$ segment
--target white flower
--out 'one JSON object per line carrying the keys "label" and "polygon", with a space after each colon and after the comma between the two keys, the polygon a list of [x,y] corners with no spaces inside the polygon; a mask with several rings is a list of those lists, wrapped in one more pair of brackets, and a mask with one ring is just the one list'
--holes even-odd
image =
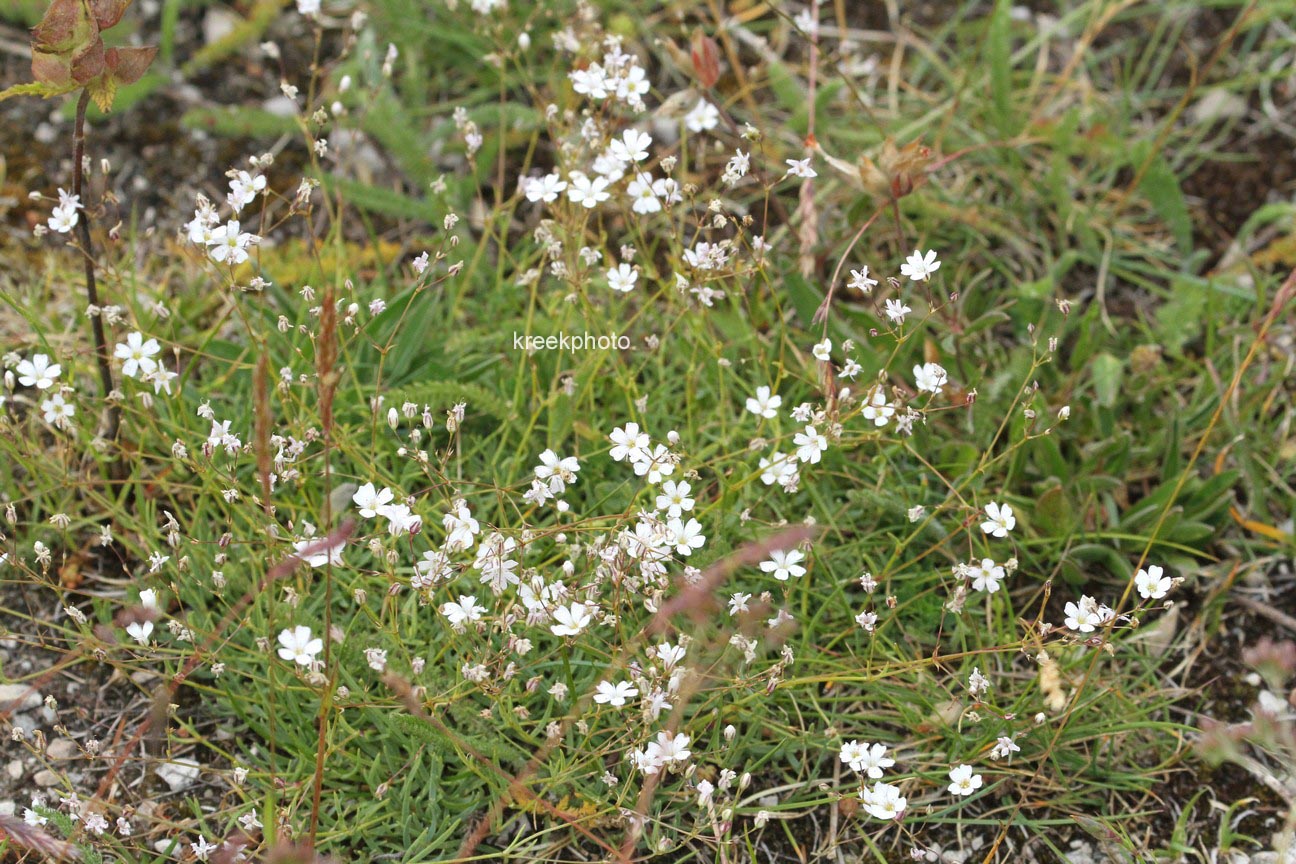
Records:
{"label": "white flower", "polygon": [[776,580],[785,581],[792,577],[800,577],[806,572],[806,568],[800,565],[805,556],[799,549],[785,550],[771,550],[770,559],[759,564],[760,568],[763,572],[771,574]]}
{"label": "white flower", "polygon": [[553,617],[556,622],[550,628],[554,635],[561,636],[576,636],[592,623],[592,608],[582,603],[576,602],[566,606],[558,606],[553,613]]}
{"label": "white flower", "polygon": [[771,388],[767,386],[758,386],[755,397],[749,397],[746,401],[746,409],[757,416],[767,419],[773,419],[777,414],[777,410],[782,404],[782,397],[771,393]]}
{"label": "white flower", "polygon": [[402,504],[385,504],[377,507],[377,514],[388,520],[387,529],[391,536],[413,535],[420,532],[422,525],[422,518],[412,513],[408,505]]}
{"label": "white flower", "polygon": [[927,392],[938,394],[942,391],[942,387],[948,382],[948,376],[946,370],[937,363],[926,363],[921,365],[915,365],[913,370],[917,389],[921,392]]}
{"label": "white flower", "polygon": [[684,512],[693,510],[695,501],[689,495],[691,488],[690,484],[684,481],[677,482],[668,480],[662,484],[661,491],[656,498],[656,505],[658,509],[666,512],[669,517],[681,517]]}
{"label": "white flower", "polygon": [[367,482],[355,492],[352,499],[354,504],[359,508],[360,515],[365,518],[374,518],[382,507],[393,501],[395,495],[390,488],[384,487],[380,490],[376,490],[373,483]]}
{"label": "white flower", "polygon": [[830,339],[825,339],[813,346],[812,351],[813,356],[822,362],[829,362],[831,358],[832,343]]}
{"label": "white flower", "polygon": [[861,413],[866,420],[871,420],[877,428],[885,425],[895,413],[895,407],[887,401],[885,394],[881,387],[875,387],[866,401]]}
{"label": "white flower", "polygon": [[[266,178],[262,175],[254,175],[240,169],[230,181],[229,187],[230,191],[227,197],[227,201],[233,211],[237,213],[241,211],[243,207],[255,200],[256,195],[266,189]],[[298,0],[300,7],[302,0]],[[318,1],[316,5],[318,10]]]}
{"label": "white flower", "polygon": [[57,206],[52,210],[47,222],[49,229],[58,233],[69,233],[77,225],[79,218],[76,208]]}
{"label": "white flower", "polygon": [[673,734],[666,731],[658,732],[657,740],[648,744],[648,750],[658,763],[664,765],[687,762],[691,755],[689,748],[691,739],[689,735],[679,733]]}
{"label": "white flower", "polygon": [[715,790],[715,785],[707,780],[703,779],[697,783],[695,788],[698,795],[698,806],[701,808],[709,807],[712,803]]}
{"label": "white flower", "polygon": [[466,622],[479,620],[486,609],[478,604],[474,597],[464,595],[460,595],[457,601],[450,601],[443,604],[440,611],[445,615],[454,629],[461,632]]}
{"label": "white flower", "polygon": [[897,820],[901,818],[907,806],[907,799],[900,795],[898,787],[878,780],[872,788],[861,796],[861,801],[868,813],[878,819],[885,820]]}
{"label": "white flower", "polygon": [[848,287],[862,292],[868,294],[878,284],[878,280],[870,278],[868,266],[864,266],[859,270],[851,270],[851,277],[848,283]]}
{"label": "white flower", "polygon": [[701,532],[701,525],[696,519],[690,518],[686,524],[679,517],[668,520],[666,527],[668,545],[674,546],[677,553],[683,556],[690,556],[694,549],[701,548],[705,543],[705,537]]}
{"label": "white flower", "polygon": [[236,265],[247,261],[249,257],[247,247],[256,243],[260,238],[255,235],[241,231],[239,220],[231,220],[225,224],[214,229],[211,235],[210,257],[217,262]]}
{"label": "white flower", "polygon": [[905,318],[913,309],[898,299],[889,299],[885,300],[885,314],[894,322],[898,324],[903,324]]}
{"label": "white flower", "polygon": [[798,474],[795,458],[776,451],[768,458],[761,458],[759,464],[762,482],[766,485],[785,485]]}
{"label": "white flower", "polygon": [[861,743],[856,740],[843,745],[840,756],[842,762],[847,763],[852,770],[862,773],[875,780],[882,778],[884,769],[891,767],[895,764],[895,760],[887,757],[887,746],[879,743]]}
{"label": "white flower", "polygon": [[1004,538],[1016,526],[1016,520],[1011,506],[1007,504],[1000,505],[996,502],[991,502],[985,506],[984,511],[987,518],[981,525],[983,532],[998,538]]}
{"label": "white flower", "polygon": [[646,455],[650,444],[650,439],[646,432],[641,432],[637,423],[629,422],[623,427],[615,428],[609,437],[613,444],[609,454],[613,460],[619,462],[628,458],[633,462],[638,462]]}
{"label": "white flower", "polygon": [[648,148],[652,143],[652,137],[646,133],[633,129],[628,129],[623,132],[621,139],[614,139],[609,146],[609,151],[615,158],[624,163],[641,162],[649,157]]}
{"label": "white flower", "polygon": [[1135,575],[1135,583],[1140,596],[1146,599],[1160,599],[1166,596],[1172,587],[1172,579],[1163,575],[1163,568],[1153,564],[1145,570],[1140,568]]}
{"label": "white flower", "polygon": [[1002,736],[997,739],[996,744],[989,754],[991,758],[996,760],[1008,757],[1013,753],[1021,750],[1011,737]]}
{"label": "white flower", "polygon": [[621,263],[616,267],[608,270],[606,276],[609,286],[618,292],[627,293],[634,289],[638,276],[638,271],[626,263]]}
{"label": "white flower", "polygon": [[644,476],[649,483],[659,483],[665,477],[674,473],[675,465],[670,452],[664,445],[659,444],[651,451],[645,451],[640,459],[632,461],[637,476]]}
{"label": "white flower", "polygon": [[147,645],[154,626],[151,621],[143,621],[141,622],[132,622],[125,627],[126,631],[135,641],[141,645]]}
{"label": "white flower", "polygon": [[[338,541],[328,542],[326,538],[314,537],[309,537],[293,543],[297,557],[307,556],[302,559],[312,568],[322,567],[328,564],[339,566],[343,563],[342,552],[344,541]],[[306,549],[312,550],[307,554]]]}
{"label": "white flower", "polygon": [[971,565],[970,569],[973,577],[972,586],[974,590],[987,592],[992,594],[997,592],[1005,575],[1004,567],[996,564],[992,559],[986,558],[981,561],[979,565]]}
{"label": "white flower", "polygon": [[204,836],[200,834],[198,842],[191,844],[191,851],[195,858],[200,861],[207,861],[211,852],[219,848],[219,844],[211,844],[206,841]]}
{"label": "white flower", "polygon": [[44,354],[35,354],[32,358],[21,360],[16,367],[19,383],[24,386],[33,386],[40,390],[51,388],[62,372],[60,364],[50,363],[50,358]]}
{"label": "white flower", "polygon": [[528,179],[525,184],[525,196],[528,201],[550,203],[555,202],[559,194],[567,189],[568,184],[556,173],[551,173],[543,177]]}
{"label": "white flower", "polygon": [[696,105],[683,117],[686,128],[691,132],[698,133],[711,130],[718,126],[720,119],[719,110],[706,99],[700,99]]}
{"label": "white flower", "polygon": [[565,492],[567,485],[576,483],[577,473],[580,469],[579,460],[575,457],[560,457],[550,448],[540,454],[541,465],[534,467],[535,478],[548,484],[550,491],[557,495]]}
{"label": "white flower", "polygon": [[603,704],[608,704],[614,707],[623,707],[629,699],[637,696],[639,692],[630,682],[622,681],[614,685],[607,681],[600,681],[597,687],[597,691],[593,698],[596,703]]}
{"label": "white flower", "polygon": [[817,176],[817,172],[810,167],[810,158],[806,158],[800,160],[788,159],[784,161],[789,167],[784,177],[791,176],[806,178],[813,178]]}
{"label": "white flower", "polygon": [[819,433],[813,425],[807,425],[802,433],[797,433],[794,437],[794,443],[797,447],[796,454],[798,460],[812,464],[820,463],[822,454],[826,449],[828,445],[826,437]]}
{"label": "white flower", "polygon": [[960,764],[951,769],[948,774],[950,781],[948,791],[952,794],[960,796],[967,796],[972,794],[983,785],[983,778],[978,774],[974,774],[972,765]]}
{"label": "white flower", "polygon": [[312,638],[312,632],[310,627],[300,625],[290,629],[285,629],[279,633],[278,640],[280,647],[277,653],[282,660],[294,662],[302,666],[310,666],[315,660],[316,656],[323,651],[324,645],[321,638]]}
{"label": "white flower", "polygon": [[152,358],[162,350],[156,339],[150,338],[145,340],[142,333],[136,331],[127,335],[126,342],[115,345],[115,357],[123,361],[122,373],[128,377],[137,377],[142,373],[146,375],[156,371],[158,363]]}
{"label": "white flower", "polygon": [[599,63],[593,63],[588,68],[574,70],[569,73],[574,92],[588,96],[595,101],[605,99],[609,94],[609,82],[605,71]]}
{"label": "white flower", "polygon": [[61,393],[55,393],[49,399],[41,401],[40,406],[45,422],[59,428],[67,428],[75,413],[75,406],[67,401]]}
{"label": "white flower", "polygon": [[314,17],[319,14],[321,6],[321,0],[296,0],[297,11],[302,15],[308,17]]}
{"label": "white flower", "polygon": [[1098,627],[1103,626],[1115,615],[1114,611],[1087,595],[1083,595],[1079,603],[1067,602],[1064,607],[1065,617],[1064,621],[1067,627],[1078,632],[1085,633],[1092,632]]}
{"label": "white flower", "polygon": [[900,266],[901,274],[908,277],[913,281],[925,281],[929,279],[930,275],[940,268],[941,264],[937,259],[937,253],[933,250],[928,250],[925,255],[918,249]]}
{"label": "white flower", "polygon": [[644,215],[662,211],[662,203],[654,188],[654,181],[649,173],[637,173],[627,186],[627,193],[632,201],[632,210],[636,213]]}
{"label": "white flower", "polygon": [[569,199],[574,203],[580,204],[588,209],[592,209],[609,198],[610,194],[607,190],[609,182],[604,176],[596,176],[592,179],[581,172],[572,172],[570,176],[570,184],[566,191]]}

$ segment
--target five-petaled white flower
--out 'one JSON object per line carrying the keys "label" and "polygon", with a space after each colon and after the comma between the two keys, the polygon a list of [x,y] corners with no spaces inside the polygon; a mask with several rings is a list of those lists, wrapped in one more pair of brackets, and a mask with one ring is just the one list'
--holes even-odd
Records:
{"label": "five-petaled white flower", "polygon": [[796,433],[793,440],[796,447],[796,456],[800,461],[815,464],[820,463],[822,454],[828,446],[827,438],[817,431],[813,425],[807,425],[802,433]]}
{"label": "five-petaled white flower", "polygon": [[574,203],[579,204],[588,209],[593,209],[600,203],[607,200],[611,195],[607,190],[609,183],[605,177],[597,175],[592,179],[582,172],[572,172],[570,176],[570,182],[566,191],[569,199]]}
{"label": "five-petaled white flower", "polygon": [[1146,599],[1160,599],[1166,596],[1172,587],[1173,583],[1171,578],[1163,575],[1163,567],[1155,565],[1143,569],[1139,569],[1135,576],[1135,583],[1140,596]]}
{"label": "five-petaled white flower", "polygon": [[951,769],[948,774],[950,781],[948,791],[954,795],[967,796],[972,794],[983,785],[983,778],[978,774],[973,774],[973,766],[966,764],[960,764]]}
{"label": "five-petaled white flower", "polygon": [[678,518],[685,512],[693,510],[695,501],[689,494],[691,490],[691,485],[683,480],[678,482],[667,480],[662,484],[661,491],[656,498],[656,505],[658,509],[666,512],[669,517]]}
{"label": "five-petaled white flower", "polygon": [[594,701],[600,704],[607,704],[613,707],[623,707],[628,700],[638,695],[639,691],[629,682],[625,681],[619,682],[615,685],[607,681],[602,681],[597,685]]}
{"label": "five-petaled white flower", "polygon": [[627,263],[621,263],[617,267],[607,270],[606,277],[609,285],[613,290],[623,293],[628,293],[634,289],[638,278],[638,271]]}
{"label": "five-petaled white flower", "polygon": [[285,629],[278,634],[278,641],[281,646],[278,651],[279,657],[284,660],[294,662],[302,666],[310,666],[315,660],[316,656],[323,651],[324,644],[321,638],[312,638],[312,630],[309,626],[300,625],[289,629]]}
{"label": "five-petaled white flower", "polygon": [[809,179],[818,176],[816,171],[810,167],[811,158],[807,158],[799,160],[790,159],[784,160],[789,167],[784,177],[791,176],[800,177]]}
{"label": "five-petaled white flower", "polygon": [[895,324],[903,324],[905,317],[913,310],[899,299],[889,298],[885,302],[884,312]]}
{"label": "five-petaled white flower", "polygon": [[479,620],[486,609],[477,603],[476,598],[465,595],[460,595],[457,601],[449,601],[443,604],[440,611],[447,618],[453,629],[462,632],[465,623]]}
{"label": "five-petaled white flower", "polygon": [[883,770],[895,765],[895,760],[886,756],[888,748],[884,744],[878,743],[863,743],[852,740],[841,747],[840,760],[853,770],[865,774],[872,779],[880,779],[883,775]]}
{"label": "five-petaled white flower", "polygon": [[939,395],[944,385],[949,382],[946,370],[937,363],[926,363],[921,365],[915,365],[913,370],[915,378],[916,388],[921,392],[928,392]]}
{"label": "five-petaled white flower", "polygon": [[924,255],[920,250],[915,250],[900,267],[902,275],[909,277],[913,281],[925,281],[929,279],[930,275],[940,268],[941,263],[937,258],[937,253],[933,250],[928,250]]}
{"label": "five-petaled white flower", "polygon": [[19,383],[24,386],[33,386],[41,390],[51,388],[61,373],[61,366],[56,363],[51,363],[49,357],[44,354],[35,354],[32,358],[21,360],[15,368],[19,376]]}
{"label": "five-petaled white flower", "polygon": [[760,568],[763,572],[771,574],[774,578],[780,581],[786,581],[790,578],[803,576],[807,569],[799,563],[805,559],[804,553],[796,549],[790,550],[771,550],[770,559],[760,563]]}
{"label": "five-petaled white flower", "polygon": [[897,820],[901,818],[907,806],[907,799],[901,795],[898,787],[878,780],[871,789],[861,795],[861,801],[864,805],[867,812],[875,818],[883,820]]}
{"label": "five-petaled white flower", "polygon": [[619,462],[628,458],[633,462],[638,462],[647,455],[650,442],[648,434],[641,431],[637,423],[629,422],[623,427],[615,428],[609,437],[614,446],[610,450],[609,454],[612,459]]}
{"label": "five-petaled white flower", "polygon": [[525,184],[525,196],[529,202],[537,202],[552,203],[557,199],[558,195],[567,189],[568,185],[557,173],[551,173],[542,177],[528,179]]}
{"label": "five-petaled white flower", "polygon": [[985,558],[978,564],[969,565],[973,579],[972,584],[973,589],[979,591],[985,591],[992,594],[997,592],[1005,575],[1004,567],[995,563],[992,559]]}
{"label": "five-petaled white flower", "polygon": [[777,410],[782,404],[782,397],[772,393],[769,386],[758,386],[755,397],[749,397],[746,401],[746,409],[750,412],[765,419],[771,419],[777,416]]}
{"label": "five-petaled white flower", "polygon": [[65,429],[70,428],[70,422],[75,414],[75,406],[65,399],[62,393],[55,393],[49,399],[41,401],[40,406],[45,422],[58,428]]}
{"label": "five-petaled white flower", "polygon": [[673,546],[678,554],[684,556],[690,556],[694,549],[701,548],[705,543],[706,538],[702,533],[701,524],[695,519],[691,518],[685,523],[679,518],[674,518],[669,520],[666,526],[667,540],[668,545]]}
{"label": "five-petaled white flower", "polygon": [[158,362],[152,358],[160,352],[160,346],[156,339],[150,338],[146,340],[141,332],[136,331],[127,335],[126,342],[115,345],[115,357],[123,361],[122,373],[126,376],[133,378],[154,373],[158,367]]}
{"label": "five-petaled white flower", "polygon": [[1015,516],[1010,505],[991,502],[983,508],[987,518],[981,525],[983,532],[998,538],[1004,538],[1012,531],[1016,524]]}
{"label": "five-petaled white flower", "polygon": [[873,287],[878,284],[878,280],[871,278],[868,266],[864,266],[859,270],[851,270],[851,277],[848,283],[848,287],[866,294],[870,293]]}
{"label": "five-petaled white flower", "polygon": [[553,618],[555,622],[550,628],[554,635],[561,636],[574,636],[578,635],[593,622],[592,607],[579,602],[575,602],[567,606],[559,606],[553,612]]}
{"label": "five-petaled white flower", "polygon": [[392,502],[394,498],[394,494],[390,488],[384,487],[378,491],[373,483],[367,482],[355,492],[352,499],[354,504],[358,507],[361,516],[367,518],[374,518],[384,506]]}

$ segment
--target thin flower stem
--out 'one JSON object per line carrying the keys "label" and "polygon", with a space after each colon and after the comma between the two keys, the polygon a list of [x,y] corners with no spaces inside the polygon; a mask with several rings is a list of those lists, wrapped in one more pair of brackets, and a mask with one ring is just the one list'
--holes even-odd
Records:
{"label": "thin flower stem", "polygon": [[[101,315],[96,313],[90,316],[92,327],[102,395],[105,401],[102,436],[109,441],[116,440],[120,424],[120,407],[109,398],[113,390],[111,360]],[[73,173],[73,195],[79,198],[83,195],[85,138],[84,130],[86,113],[90,96],[88,89],[82,89],[76,108],[74,134]],[[93,307],[99,307],[99,298],[95,273],[96,262],[91,238],[89,208],[84,206],[78,224],[81,239],[88,303]]]}

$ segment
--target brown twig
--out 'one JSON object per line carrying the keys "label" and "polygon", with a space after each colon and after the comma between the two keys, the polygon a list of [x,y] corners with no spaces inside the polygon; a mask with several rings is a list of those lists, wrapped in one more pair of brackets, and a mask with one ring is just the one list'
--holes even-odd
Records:
{"label": "brown twig", "polygon": [[[91,319],[101,391],[105,404],[102,436],[111,442],[116,440],[120,424],[120,407],[109,398],[113,388],[111,361],[101,314],[91,314]],[[88,88],[83,88],[76,107],[74,134],[73,165],[73,193],[79,200],[84,188],[85,118],[90,96]],[[89,208],[83,203],[78,225],[81,242],[88,303],[94,307],[100,306],[95,273],[96,265],[90,229]],[[114,479],[120,479],[122,466],[119,460],[114,460]]]}

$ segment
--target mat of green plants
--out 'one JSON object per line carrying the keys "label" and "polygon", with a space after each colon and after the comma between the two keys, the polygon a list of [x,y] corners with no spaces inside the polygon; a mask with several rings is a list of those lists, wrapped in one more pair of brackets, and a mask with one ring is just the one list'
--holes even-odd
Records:
{"label": "mat of green plants", "polygon": [[723,0],[20,0],[0,11],[0,860],[29,862],[940,862],[1279,864],[1296,861],[1296,148],[1296,5],[1289,1]]}

